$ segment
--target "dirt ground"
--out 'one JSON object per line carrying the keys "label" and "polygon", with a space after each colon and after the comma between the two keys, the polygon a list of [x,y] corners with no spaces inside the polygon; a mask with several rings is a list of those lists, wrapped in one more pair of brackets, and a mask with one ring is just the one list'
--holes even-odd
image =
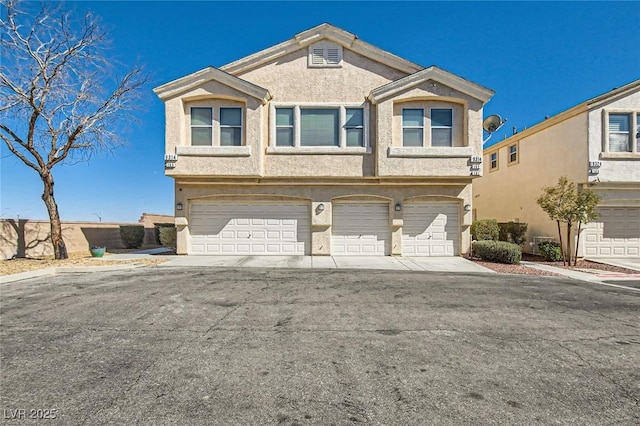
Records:
{"label": "dirt ground", "polygon": [[148,266],[154,266],[167,260],[161,258],[141,259],[113,260],[109,260],[110,253],[106,253],[103,258],[95,258],[91,256],[89,252],[78,252],[69,254],[69,258],[64,260],[55,260],[52,256],[48,256],[36,258],[23,258],[8,260],[0,260],[0,275],[10,275],[40,269],[54,267],[71,267],[100,266],[133,263],[142,263]]}
{"label": "dirt ground", "polygon": [[[522,260],[561,268],[568,269],[597,274],[608,273],[633,274],[637,274],[637,271],[610,265],[593,262],[585,260],[578,260],[576,266],[563,266],[562,262],[550,262],[546,261],[540,256],[523,253]],[[517,265],[510,265],[483,261],[476,259],[471,259],[476,263],[500,273],[505,273],[526,275],[557,276],[557,274],[545,271],[538,270],[521,264]]]}

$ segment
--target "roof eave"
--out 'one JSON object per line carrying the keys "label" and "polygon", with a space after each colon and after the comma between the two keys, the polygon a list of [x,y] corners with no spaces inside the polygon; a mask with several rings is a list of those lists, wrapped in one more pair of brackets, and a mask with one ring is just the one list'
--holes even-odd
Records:
{"label": "roof eave", "polygon": [[235,75],[251,70],[321,40],[326,39],[330,40],[361,55],[408,74],[412,74],[425,68],[420,65],[416,64],[362,41],[355,35],[344,30],[325,23],[295,35],[292,39],[286,41],[235,61],[222,66],[220,70]]}
{"label": "roof eave", "polygon": [[367,98],[374,104],[386,99],[394,96],[410,88],[429,80],[434,80],[439,82],[468,95],[480,101],[484,104],[488,102],[495,93],[494,91],[448,72],[437,67],[432,66],[395,81],[376,88],[371,91]]}
{"label": "roof eave", "polygon": [[229,74],[214,67],[208,67],[194,73],[154,88],[153,90],[160,99],[164,101],[213,80],[221,83],[259,100],[265,105],[272,97],[268,89],[263,88],[247,81]]}

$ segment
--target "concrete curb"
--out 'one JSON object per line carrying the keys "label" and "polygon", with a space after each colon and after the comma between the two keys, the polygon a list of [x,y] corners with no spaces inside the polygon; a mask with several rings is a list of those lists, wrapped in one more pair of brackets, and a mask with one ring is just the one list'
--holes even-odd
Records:
{"label": "concrete curb", "polygon": [[146,266],[141,263],[127,263],[129,264],[115,265],[93,266],[75,267],[71,266],[46,268],[15,274],[0,276],[0,284],[6,284],[33,278],[64,273],[80,273],[103,272],[132,269]]}

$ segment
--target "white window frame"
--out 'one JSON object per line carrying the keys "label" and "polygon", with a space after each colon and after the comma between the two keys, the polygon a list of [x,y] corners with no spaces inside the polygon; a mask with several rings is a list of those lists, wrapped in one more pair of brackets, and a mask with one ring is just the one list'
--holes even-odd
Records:
{"label": "white window frame", "polygon": [[[497,151],[490,154],[489,155],[489,170],[492,171],[498,170],[499,166],[499,158],[498,153]],[[495,163],[495,168],[494,165],[494,161]]]}
{"label": "white window frame", "polygon": [[[449,148],[453,147],[454,141],[454,109],[449,107],[431,107],[429,110],[429,138],[430,146],[433,147],[433,136],[432,129],[451,129],[451,134],[450,145],[441,148]],[[451,111],[451,122],[452,122],[451,126],[433,126],[431,121],[432,113],[433,109],[438,110],[447,110]]]}
{"label": "white window frame", "polygon": [[[210,147],[215,146],[215,115],[215,111],[213,107],[203,106],[192,106],[189,110],[189,146],[206,147]],[[193,128],[211,128],[211,145],[193,145]],[[194,125],[192,122],[193,113],[193,109],[211,109],[211,123],[208,125]]]}
{"label": "white window frame", "polygon": [[[342,67],[343,55],[343,49],[341,45],[328,41],[324,40],[308,46],[308,67],[315,68],[338,68]],[[337,61],[330,61],[329,53],[330,49],[337,49]],[[316,61],[319,57],[317,52],[322,52],[321,61]]]}
{"label": "white window frame", "polygon": [[[400,134],[401,142],[401,146],[404,148],[440,148],[442,149],[455,148],[454,143],[454,133],[456,120],[455,113],[455,109],[450,107],[431,107],[427,108],[423,107],[403,107],[401,110],[400,120],[401,136]],[[422,147],[408,147],[404,145],[404,128],[413,129],[423,129]],[[437,147],[433,146],[432,141],[432,129],[446,128],[451,130],[451,145],[447,146]],[[450,127],[446,126],[432,126],[431,121],[431,111],[435,109],[438,110],[451,110],[452,124]],[[403,124],[404,110],[423,110],[423,126],[404,126]]]}
{"label": "white window frame", "polygon": [[[270,106],[269,128],[270,138],[267,153],[331,153],[340,154],[363,153],[370,153],[371,149],[369,143],[369,107],[368,103],[363,104],[349,103],[314,103],[310,102],[292,103],[288,103],[272,102]],[[314,109],[339,109],[339,130],[338,134],[339,142],[339,146],[301,146],[300,142],[301,136],[301,115],[300,111],[305,108]],[[293,120],[294,134],[294,143],[293,147],[276,146],[276,109],[281,108],[292,108],[294,115]],[[360,147],[346,147],[346,109],[356,109],[358,108],[363,110],[363,138],[364,146]]]}
{"label": "white window frame", "polygon": [[[516,143],[509,145],[507,148],[508,164],[510,165],[517,164],[519,161],[519,144],[517,141]],[[512,159],[512,155],[515,155],[515,159]],[[512,152],[511,148],[515,148],[516,149]]]}
{"label": "white window frame", "polygon": [[[273,108],[273,114],[274,118],[273,123],[274,128],[273,137],[273,147],[284,148],[295,146],[295,142],[296,138],[295,134],[296,124],[295,118],[296,114],[295,112],[295,108],[291,107],[278,106]],[[286,146],[277,146],[277,130],[280,128],[290,128],[292,135],[292,141],[294,145]],[[288,109],[292,110],[292,121],[291,125],[278,125],[276,121],[276,113],[278,109]]]}
{"label": "white window frame", "polygon": [[[609,109],[607,110],[603,110],[603,150],[606,155],[613,156],[619,156],[623,157],[631,155],[634,157],[640,155],[640,147],[638,146],[640,143],[640,110],[628,109]],[[609,116],[612,115],[625,115],[629,116],[629,132],[631,151],[610,151],[610,145]]]}
{"label": "white window frame", "polygon": [[[228,147],[240,147],[245,145],[244,140],[244,108],[239,106],[220,106],[218,109],[218,116],[217,114],[218,121],[217,140],[218,144],[213,146]],[[240,145],[230,145],[226,146],[220,145],[221,135],[221,128],[236,128],[239,126],[222,125],[221,120],[221,111],[224,109],[240,109]],[[216,139],[214,135],[214,140]]]}
{"label": "white window frame", "polygon": [[[406,147],[404,144],[404,128],[411,129],[422,129],[422,147],[425,147],[426,141],[426,132],[427,124],[426,126],[427,120],[425,113],[426,109],[422,107],[407,107],[401,109],[400,123],[401,131],[401,146]],[[422,126],[404,126],[404,110],[422,110],[423,124]],[[420,148],[418,147],[408,147],[411,148]]]}

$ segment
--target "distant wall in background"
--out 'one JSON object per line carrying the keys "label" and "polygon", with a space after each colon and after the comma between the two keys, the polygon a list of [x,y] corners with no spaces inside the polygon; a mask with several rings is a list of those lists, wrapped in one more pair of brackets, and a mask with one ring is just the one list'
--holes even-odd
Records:
{"label": "distant wall in background", "polygon": [[[154,223],[173,223],[173,216],[165,215],[143,214],[138,223],[122,223],[81,221],[75,222],[62,221],[62,233],[68,252],[88,252],[90,247],[99,246],[107,247],[107,250],[124,248],[120,234],[120,225],[143,225],[145,229],[145,238],[143,247],[157,246],[154,234]],[[50,239],[50,225],[48,220],[10,219],[0,219],[0,258],[7,259],[14,256],[21,257],[35,257],[54,254]]]}

